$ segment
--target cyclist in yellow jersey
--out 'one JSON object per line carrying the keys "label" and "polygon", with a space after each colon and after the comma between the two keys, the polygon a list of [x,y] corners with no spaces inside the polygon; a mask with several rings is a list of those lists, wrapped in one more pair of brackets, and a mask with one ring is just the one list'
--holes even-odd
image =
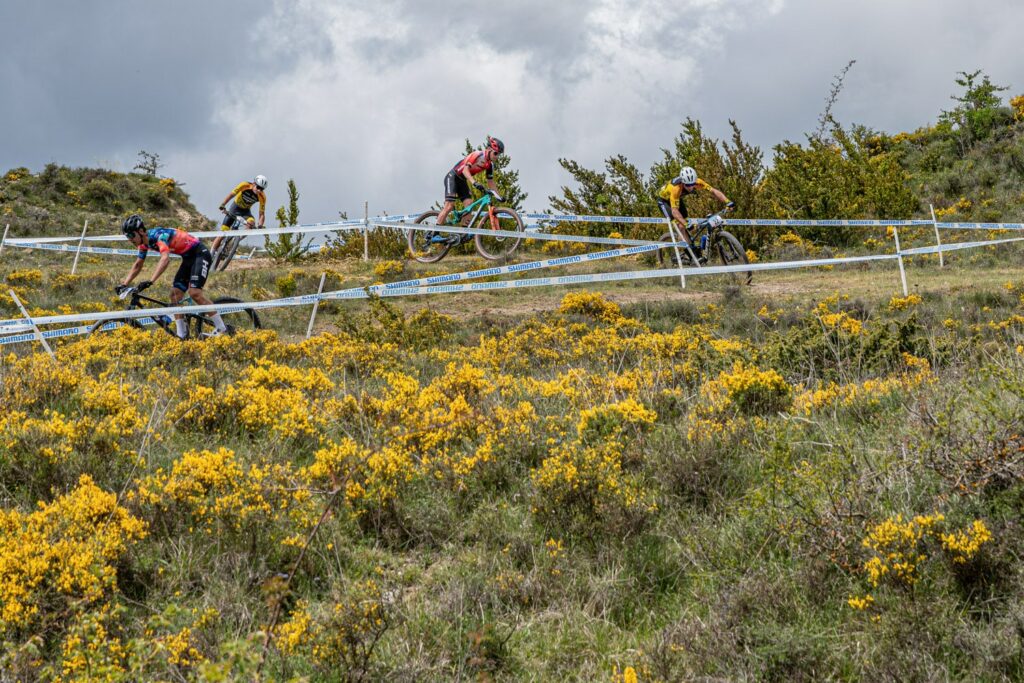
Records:
{"label": "cyclist in yellow jersey", "polygon": [[[221,225],[221,230],[230,230],[236,217],[245,217],[248,226],[252,227],[254,221],[251,211],[252,206],[259,202],[259,219],[256,227],[260,228],[264,227],[266,202],[265,190],[268,182],[265,176],[257,175],[253,181],[239,183],[224,199],[219,209],[226,214]],[[213,242],[211,251],[216,251],[224,237],[219,235]]]}
{"label": "cyclist in yellow jersey", "polygon": [[658,205],[666,219],[675,221],[679,227],[685,242],[691,246],[697,256],[700,250],[699,246],[693,244],[687,227],[688,214],[684,201],[685,196],[694,194],[701,190],[707,190],[720,201],[731,208],[734,204],[720,191],[698,177],[694,168],[686,166],[682,169],[679,176],[675,177],[663,186],[658,193],[657,200]]}

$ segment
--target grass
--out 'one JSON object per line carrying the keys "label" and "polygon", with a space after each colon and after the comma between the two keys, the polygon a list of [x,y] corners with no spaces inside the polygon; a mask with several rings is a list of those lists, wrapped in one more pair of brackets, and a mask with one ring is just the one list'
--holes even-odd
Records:
{"label": "grass", "polygon": [[[5,534],[0,543],[0,587],[7,603],[37,610],[0,616],[0,669],[14,680],[156,679],[345,679],[623,680],[631,670],[640,680],[1018,678],[1021,674],[1019,557],[1024,541],[1018,518],[1024,496],[1020,427],[1024,374],[1020,249],[1014,246],[910,265],[907,278],[921,301],[891,305],[902,293],[894,264],[760,274],[752,287],[736,288],[721,278],[586,287],[387,300],[322,305],[314,339],[303,343],[309,308],[267,311],[268,332],[175,345],[162,335],[135,332],[57,343],[58,363],[24,345],[0,359],[0,487]],[[79,279],[67,279],[70,257],[5,250],[0,273],[35,309],[117,307],[109,290],[128,261],[84,256]],[[377,282],[373,261],[345,260],[234,268],[210,280],[214,296],[313,292],[326,269],[329,289]],[[875,553],[863,543],[879,528],[938,513],[942,533],[912,540],[910,581],[893,566],[875,586],[866,567]],[[441,264],[452,273],[479,266],[477,259],[457,256]],[[264,648],[266,628],[277,611],[274,645]],[[992,533],[987,541],[969,531],[977,521]],[[401,279],[431,271],[410,263]],[[860,610],[848,601],[870,595],[874,602]],[[128,518],[144,523],[144,534],[131,534]],[[113,577],[90,592],[90,577]],[[112,528],[105,549],[93,541]]]}

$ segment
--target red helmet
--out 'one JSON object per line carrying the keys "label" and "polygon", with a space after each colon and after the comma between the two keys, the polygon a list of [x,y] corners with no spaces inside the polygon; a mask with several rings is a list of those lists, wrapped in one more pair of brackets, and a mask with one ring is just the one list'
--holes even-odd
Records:
{"label": "red helmet", "polygon": [[489,148],[493,150],[499,154],[503,154],[505,149],[504,143],[499,139],[489,136],[488,136],[487,140],[487,144]]}

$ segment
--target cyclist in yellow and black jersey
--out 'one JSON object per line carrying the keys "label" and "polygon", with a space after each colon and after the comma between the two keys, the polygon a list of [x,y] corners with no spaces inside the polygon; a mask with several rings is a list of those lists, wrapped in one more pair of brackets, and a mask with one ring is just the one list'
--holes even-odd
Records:
{"label": "cyclist in yellow and black jersey", "polygon": [[734,204],[720,191],[698,177],[694,168],[686,166],[682,169],[679,176],[675,177],[663,186],[658,193],[657,200],[658,205],[666,219],[675,221],[679,226],[685,242],[691,246],[696,252],[700,250],[699,246],[693,244],[687,227],[688,214],[684,201],[684,197],[702,190],[707,190],[720,201],[731,208]]}
{"label": "cyclist in yellow and black jersey", "polygon": [[[265,192],[268,182],[265,176],[257,175],[252,182],[241,182],[224,198],[219,208],[225,215],[221,225],[223,230],[230,230],[236,217],[242,217],[247,219],[247,224],[251,227],[254,221],[251,210],[258,201],[259,205],[259,218],[256,227],[260,228],[264,227],[265,220],[266,197]],[[212,251],[216,251],[224,237],[220,236],[215,239],[212,245]]]}

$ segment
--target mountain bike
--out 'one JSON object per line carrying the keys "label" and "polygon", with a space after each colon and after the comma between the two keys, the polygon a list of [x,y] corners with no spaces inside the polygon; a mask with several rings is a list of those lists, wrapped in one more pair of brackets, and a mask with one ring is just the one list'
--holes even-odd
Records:
{"label": "mountain bike", "polygon": [[[709,215],[697,223],[688,231],[691,237],[691,242],[701,244],[701,254],[695,263],[693,258],[695,254],[683,241],[678,241],[678,256],[675,248],[663,248],[658,251],[658,261],[661,266],[671,265],[677,267],[698,267],[707,263],[709,254],[713,248],[725,266],[749,263],[744,247],[734,235],[723,229],[724,223],[723,215],[730,209],[726,208]],[[750,284],[752,280],[752,271],[736,271],[730,274],[735,284]],[[662,235],[660,242],[676,242],[672,232]]]}
{"label": "mountain bike", "polygon": [[[444,234],[443,225],[436,230],[425,230],[411,229],[407,231],[408,248],[414,259],[424,263],[433,263],[441,260],[452,247],[474,241],[477,252],[487,260],[499,260],[511,256],[523,238],[500,235]],[[495,206],[492,200],[501,198],[489,189],[484,195],[465,208],[452,210],[446,224],[455,227],[487,227],[493,230],[523,233],[523,221],[515,210],[509,207]],[[435,225],[439,211],[429,211],[420,215],[413,223],[422,225]]]}
{"label": "mountain bike", "polygon": [[[149,318],[118,318],[97,321],[89,330],[89,335],[113,331],[123,326],[140,328],[148,324],[155,324],[171,336],[178,337],[174,317],[167,315],[157,315]],[[254,309],[246,308],[241,300],[231,297],[222,297],[213,300],[213,304],[239,304],[238,309],[221,310],[221,315],[230,331],[241,329],[258,329],[262,327],[260,318]],[[188,337],[200,339],[211,336],[216,327],[210,314],[185,312],[185,316],[188,324]],[[135,310],[148,307],[168,307],[172,304],[142,295],[139,287],[130,287],[119,293],[119,298],[128,302],[125,310]],[[185,302],[191,301],[187,296]]]}
{"label": "mountain bike", "polygon": [[[216,250],[212,250],[212,263],[211,270],[216,271],[224,271],[233,258],[241,242],[244,238],[241,236],[234,237],[224,236],[221,241]],[[250,228],[248,222],[242,216],[235,216],[231,225],[230,230],[241,230]]]}

